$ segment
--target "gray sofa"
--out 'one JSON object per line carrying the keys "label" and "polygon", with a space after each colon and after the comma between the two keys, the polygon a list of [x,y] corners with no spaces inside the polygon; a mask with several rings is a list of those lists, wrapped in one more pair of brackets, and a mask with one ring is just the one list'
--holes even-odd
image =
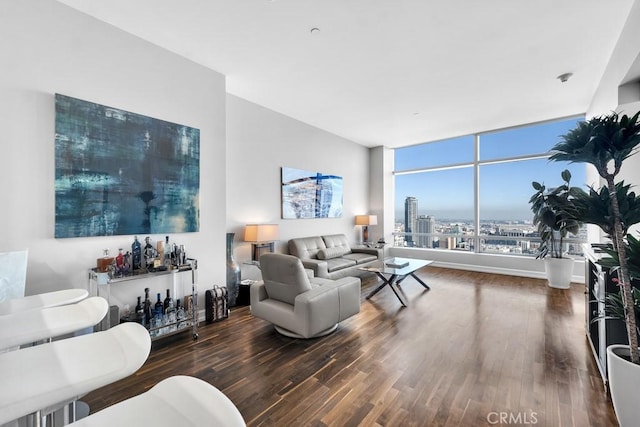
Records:
{"label": "gray sofa", "polygon": [[335,280],[343,277],[358,275],[362,273],[358,268],[371,265],[383,259],[382,249],[362,247],[351,247],[347,238],[344,234],[335,234],[333,235],[315,236],[291,239],[288,243],[289,253],[301,260],[305,268],[313,270],[314,276]]}

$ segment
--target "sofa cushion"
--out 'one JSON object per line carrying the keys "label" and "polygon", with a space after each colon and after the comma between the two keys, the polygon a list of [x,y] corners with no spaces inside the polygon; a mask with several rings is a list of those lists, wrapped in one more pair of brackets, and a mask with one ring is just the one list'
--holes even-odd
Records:
{"label": "sofa cushion", "polygon": [[322,240],[323,240],[327,248],[342,248],[345,254],[350,253],[351,249],[346,235],[342,234],[337,234],[331,235],[322,236]]}
{"label": "sofa cushion", "polygon": [[366,253],[357,253],[352,253],[346,254],[342,257],[348,259],[355,261],[357,264],[361,264],[377,260],[378,258],[377,256],[372,254]]}
{"label": "sofa cushion", "polygon": [[356,262],[352,260],[347,259],[343,257],[339,258],[335,258],[327,260],[326,259],[328,270],[328,272],[332,272],[338,270],[356,265]]}
{"label": "sofa cushion", "polygon": [[317,259],[317,255],[318,251],[327,247],[323,239],[319,236],[311,236],[313,237],[296,238],[290,239],[288,245],[290,254],[301,259]]}
{"label": "sofa cushion", "polygon": [[317,252],[317,258],[323,260],[331,259],[340,257],[346,254],[345,249],[344,247],[333,247],[329,248],[321,249]]}
{"label": "sofa cushion", "polygon": [[298,258],[289,255],[275,254],[265,254],[260,258],[261,268],[265,288],[269,298],[293,305],[297,295],[312,289],[309,279],[301,262]]}

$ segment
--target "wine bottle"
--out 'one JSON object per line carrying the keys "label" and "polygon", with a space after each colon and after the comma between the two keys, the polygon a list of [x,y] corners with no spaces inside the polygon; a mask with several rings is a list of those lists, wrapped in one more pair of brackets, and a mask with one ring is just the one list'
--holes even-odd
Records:
{"label": "wine bottle", "polygon": [[175,308],[174,305],[173,300],[170,295],[170,289],[167,289],[166,292],[166,297],[164,300],[163,305],[163,309],[165,313],[166,313],[169,307],[174,308]]}
{"label": "wine bottle", "polygon": [[141,269],[142,253],[141,245],[139,241],[138,240],[137,236],[134,236],[134,241],[132,245],[132,268],[133,270],[137,270]]}
{"label": "wine bottle", "polygon": [[145,326],[150,327],[150,323],[153,316],[152,308],[150,299],[149,298],[149,288],[145,288],[145,299],[143,308],[144,312],[145,320]]}

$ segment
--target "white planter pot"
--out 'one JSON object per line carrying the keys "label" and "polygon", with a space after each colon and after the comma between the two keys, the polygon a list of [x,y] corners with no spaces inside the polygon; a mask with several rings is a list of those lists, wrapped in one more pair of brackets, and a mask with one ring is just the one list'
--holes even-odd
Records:
{"label": "white planter pot", "polygon": [[610,392],[617,418],[621,427],[637,426],[640,425],[640,395],[638,392],[640,385],[640,366],[632,363],[619,355],[629,355],[629,345],[612,345],[607,348],[607,368]]}
{"label": "white planter pot", "polygon": [[564,289],[569,289],[573,271],[574,259],[572,258],[558,258],[544,257],[545,269],[548,281],[548,285],[553,288]]}

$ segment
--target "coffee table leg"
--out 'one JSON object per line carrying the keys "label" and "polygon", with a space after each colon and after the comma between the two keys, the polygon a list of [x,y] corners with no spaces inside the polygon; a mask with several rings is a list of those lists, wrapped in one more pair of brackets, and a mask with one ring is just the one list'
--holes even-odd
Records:
{"label": "coffee table leg", "polygon": [[391,275],[388,279],[383,275],[376,271],[376,275],[382,279],[383,283],[371,292],[365,299],[369,299],[376,294],[386,286],[388,285],[392,290],[400,302],[401,302],[402,306],[406,307],[407,303],[403,299],[399,292],[395,289],[394,282],[398,277],[397,275]]}
{"label": "coffee table leg", "polygon": [[382,284],[367,295],[366,299],[369,299],[376,294],[387,285],[389,284],[388,280],[381,274],[378,272],[374,273],[380,278],[381,278],[383,283]]}
{"label": "coffee table leg", "polygon": [[413,273],[409,274],[419,283],[425,288],[428,290],[430,290],[430,287],[426,284]]}
{"label": "coffee table leg", "polygon": [[405,306],[406,308],[407,304],[401,296],[397,289],[395,288],[393,280],[390,280],[389,285],[392,290],[398,299],[401,303],[404,308]]}

